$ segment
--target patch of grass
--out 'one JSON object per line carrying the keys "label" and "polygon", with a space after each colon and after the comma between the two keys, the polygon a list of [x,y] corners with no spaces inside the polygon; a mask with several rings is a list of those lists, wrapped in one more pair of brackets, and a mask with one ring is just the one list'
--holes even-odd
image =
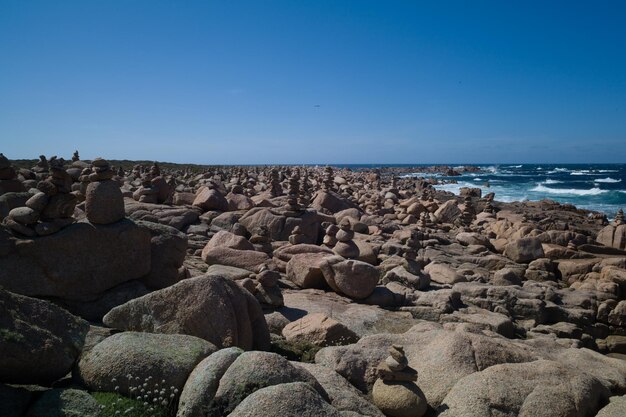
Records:
{"label": "patch of grass", "polygon": [[315,358],[316,353],[320,350],[320,347],[304,341],[292,342],[281,339],[277,339],[271,341],[271,351],[285,357],[289,360],[309,363],[313,363]]}
{"label": "patch of grass", "polygon": [[21,334],[10,330],[5,328],[1,328],[3,329],[0,329],[0,340],[4,342],[9,342],[20,343],[25,341],[24,336]]}
{"label": "patch of grass", "polygon": [[91,394],[101,406],[101,417],[118,417],[122,416],[137,417],[170,417],[169,409],[163,407],[146,405],[142,402],[128,398],[116,393],[108,392],[93,392]]}

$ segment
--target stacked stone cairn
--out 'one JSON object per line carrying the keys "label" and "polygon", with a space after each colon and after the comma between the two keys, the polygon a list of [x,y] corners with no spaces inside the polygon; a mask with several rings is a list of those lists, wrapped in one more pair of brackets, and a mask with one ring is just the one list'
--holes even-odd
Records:
{"label": "stacked stone cairn", "polygon": [[143,174],[141,182],[141,187],[136,190],[133,194],[133,199],[140,202],[156,204],[158,200],[158,189],[155,187],[153,187],[151,174]]}
{"label": "stacked stone cairn", "polygon": [[272,240],[270,236],[269,229],[264,225],[260,225],[254,229],[252,235],[249,240],[253,245],[256,251],[264,252],[269,255],[273,254]]}
{"label": "stacked stone cairn", "polygon": [[291,234],[288,239],[289,243],[293,245],[301,244],[306,243],[306,237],[302,232],[300,226],[295,226]]}
{"label": "stacked stone cairn", "polygon": [[325,235],[323,239],[323,245],[329,248],[333,248],[337,243],[338,241],[336,236],[339,230],[338,226],[334,224],[330,224],[326,227],[325,231]]}
{"label": "stacked stone cairn", "polygon": [[426,412],[428,407],[426,399],[423,393],[416,384],[418,376],[417,371],[409,366],[405,353],[402,346],[392,345],[389,349],[390,356],[380,363],[377,369],[378,378],[375,383],[372,390],[372,396],[374,404],[387,416],[392,417],[422,417]]}
{"label": "stacked stone cairn", "polygon": [[48,161],[44,155],[40,155],[39,158],[40,159],[36,164],[31,170],[37,174],[43,175],[45,176],[49,171],[49,165]]}
{"label": "stacked stone cairn", "polygon": [[125,212],[123,196],[118,183],[112,179],[115,174],[108,161],[101,158],[96,158],[92,163],[92,172],[89,176],[91,183],[87,186],[85,210],[87,219],[94,224],[109,224],[117,222],[125,217]]}
{"label": "stacked stone cairn", "polygon": [[348,259],[357,259],[360,253],[357,245],[353,242],[354,232],[351,227],[350,221],[346,218],[343,218],[339,225],[339,230],[336,235],[337,242],[332,249],[334,253]]}
{"label": "stacked stone cairn", "polygon": [[460,219],[460,225],[464,227],[469,227],[474,220],[476,215],[474,207],[472,200],[470,196],[466,196],[464,199],[464,207],[461,214]]}
{"label": "stacked stone cairn", "polygon": [[77,150],[75,150],[72,156],[72,162],[76,162],[80,160],[79,154]]}
{"label": "stacked stone cairn", "polygon": [[259,302],[263,307],[278,308],[282,307],[284,305],[284,301],[282,293],[278,283],[280,276],[278,272],[268,269],[266,265],[262,265],[260,272],[256,276],[256,285],[253,293]]}
{"label": "stacked stone cairn", "polygon": [[298,176],[294,174],[289,178],[288,185],[288,194],[287,199],[286,210],[284,214],[287,216],[295,216],[299,215],[301,211],[301,207],[298,203],[299,192],[300,188]]}
{"label": "stacked stone cairn", "polygon": [[277,197],[281,195],[282,195],[282,188],[280,182],[280,178],[278,170],[274,167],[271,171],[270,176],[270,193],[272,197]]}
{"label": "stacked stone cairn", "polygon": [[333,170],[330,166],[326,166],[324,169],[324,176],[322,186],[323,191],[328,192],[332,191],[333,190],[334,180],[334,175]]}
{"label": "stacked stone cairn", "polygon": [[77,201],[76,196],[71,193],[72,179],[63,167],[61,160],[53,159],[49,167],[51,176],[47,179],[39,182],[37,189],[40,191],[27,200],[24,207],[17,207],[10,211],[3,223],[11,230],[27,237],[44,236],[55,233],[74,222],[73,214]]}

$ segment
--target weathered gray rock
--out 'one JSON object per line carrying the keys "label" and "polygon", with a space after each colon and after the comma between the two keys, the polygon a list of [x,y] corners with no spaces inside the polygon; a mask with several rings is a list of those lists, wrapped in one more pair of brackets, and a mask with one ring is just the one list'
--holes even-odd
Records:
{"label": "weathered gray rock", "polygon": [[373,417],[384,417],[383,413],[371,403],[365,399],[364,395],[353,386],[343,377],[333,370],[321,365],[297,362],[293,364],[306,370],[314,376],[329,396],[330,404],[339,411],[353,411],[359,415]]}
{"label": "weathered gray rock", "polygon": [[429,276],[431,281],[441,284],[447,284],[452,285],[459,282],[466,282],[466,277],[459,273],[453,268],[450,265],[436,262],[431,262],[423,269]]}
{"label": "weathered gray rock", "polygon": [[218,388],[220,380],[226,371],[243,351],[235,347],[220,350],[212,354],[200,362],[194,369],[189,376],[182,391],[179,401],[177,417],[195,417],[201,415],[206,412],[214,398]]}
{"label": "weathered gray rock", "polygon": [[380,276],[378,269],[364,262],[353,260],[344,260],[342,257],[336,256],[324,258],[324,261],[320,267],[326,281],[331,288],[337,292],[352,298],[359,299],[367,298],[374,290],[378,283]]}
{"label": "weathered gray rock", "polygon": [[264,350],[269,348],[269,332],[259,302],[248,292],[229,279],[214,274],[186,279],[174,285],[128,302],[111,310],[102,320],[108,326],[120,329],[164,333],[176,333],[192,335],[209,341],[219,347],[237,346],[245,350],[254,349]]}
{"label": "weathered gray rock", "polygon": [[292,382],[271,386],[261,389],[246,397],[229,416],[232,417],[255,417],[259,416],[270,417],[341,417],[342,415],[333,407],[324,401],[324,399],[312,388],[307,384],[300,382]]}
{"label": "weathered gray rock", "polygon": [[600,407],[610,397],[610,392],[600,381],[588,374],[578,372],[564,365],[550,361],[541,360],[533,362],[518,364],[506,364],[496,365],[480,372],[469,375],[458,382],[443,400],[441,417],[480,417],[497,413],[504,415],[514,415],[522,417],[555,417],[594,416]]}
{"label": "weathered gray rock", "polygon": [[11,383],[36,384],[48,384],[67,375],[80,354],[90,325],[83,320],[73,316],[66,311],[49,302],[19,295],[0,289],[0,352],[0,381]]}
{"label": "weathered gray rock", "polygon": [[[325,392],[314,377],[307,371],[293,365],[283,357],[274,353],[254,351],[241,354],[226,371],[220,381],[213,405],[214,409],[218,409],[225,415],[235,409],[242,399],[253,392],[265,387],[294,382],[304,382],[325,397]],[[210,416],[219,415],[214,413]]]}
{"label": "weathered gray rock", "polygon": [[151,263],[150,272],[142,277],[141,280],[148,288],[155,289],[160,289],[174,284],[180,280],[180,276],[179,271],[182,266],[185,259],[188,241],[187,235],[172,227],[151,222],[137,221],[138,225],[150,232],[151,238]]}
{"label": "weathered gray rock", "polygon": [[214,189],[210,189],[207,187],[202,187],[196,195],[196,197],[193,202],[193,206],[201,207],[203,210],[207,210],[228,211],[229,207],[228,202],[220,192]]}
{"label": "weathered gray rock", "polygon": [[528,237],[515,240],[506,245],[504,252],[504,255],[508,257],[515,262],[520,263],[527,263],[537,259],[545,257],[541,241],[540,239],[533,237]]}
{"label": "weathered gray rock", "polygon": [[268,255],[262,252],[258,252],[253,250],[239,250],[226,247],[217,247],[202,251],[202,259],[209,265],[214,265],[216,264],[246,269],[252,272],[258,272],[263,264],[267,262],[270,259]]}
{"label": "weathered gray rock", "polygon": [[615,396],[610,398],[610,403],[601,409],[595,417],[624,417],[624,410],[626,410],[626,395],[622,396]]}
{"label": "weathered gray rock", "polygon": [[109,224],[117,222],[125,217],[124,201],[119,184],[115,181],[108,180],[106,181],[98,181],[89,183],[85,196],[85,211],[87,218],[91,223],[98,224]]}
{"label": "weathered gray rock", "polygon": [[[198,363],[217,350],[215,346],[205,340],[192,336],[177,334],[161,334],[130,332],[123,332],[111,336],[96,345],[85,355],[80,360],[75,370],[75,375],[79,381],[91,390],[112,392],[118,387],[118,391],[125,395],[130,395],[130,386],[136,386],[135,377],[144,382],[150,376],[155,382],[165,380],[165,387],[174,387],[181,391],[189,375]],[[132,375],[133,381],[129,381],[128,375]]]}
{"label": "weathered gray rock", "polygon": [[101,415],[100,406],[96,400],[89,393],[85,391],[69,388],[64,389],[53,389],[45,392],[34,403],[28,410],[25,417],[98,417]]}
{"label": "weathered gray rock", "polygon": [[320,253],[303,253],[294,255],[287,263],[286,271],[288,279],[301,288],[315,288],[322,289],[327,287],[326,281],[322,272],[321,266],[325,259],[333,254],[322,252]]}
{"label": "weathered gray rock", "polygon": [[328,346],[345,345],[355,343],[359,338],[354,332],[341,323],[321,313],[315,313],[307,315],[300,319],[290,323],[282,329],[282,333],[287,341],[306,342],[322,347]]}
{"label": "weathered gray rock", "polygon": [[151,258],[150,233],[127,219],[113,224],[96,226],[88,223],[75,223],[52,235],[31,240],[19,239],[10,239],[11,247],[4,257],[0,255],[0,285],[13,292],[29,296],[46,297],[54,297],[73,300],[88,300],[121,283],[142,277],[150,272]]}

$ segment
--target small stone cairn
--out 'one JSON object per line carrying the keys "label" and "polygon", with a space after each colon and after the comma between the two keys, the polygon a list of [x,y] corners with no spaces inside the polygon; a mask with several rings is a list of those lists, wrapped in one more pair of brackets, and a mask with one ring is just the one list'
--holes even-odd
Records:
{"label": "small stone cairn", "polygon": [[377,368],[377,374],[379,378],[376,381],[372,390],[372,396],[374,404],[387,416],[392,417],[422,417],[426,412],[428,407],[426,399],[423,393],[415,383],[418,376],[417,371],[409,366],[403,347],[398,345],[392,345],[389,350],[390,356],[385,359]]}
{"label": "small stone cairn", "polygon": [[333,250],[336,254],[341,256],[347,259],[353,259],[358,258],[359,254],[359,250],[357,245],[353,241],[354,236],[354,232],[351,227],[350,221],[346,218],[343,218],[339,225],[339,230],[336,235],[337,242],[334,246]]}
{"label": "small stone cairn", "polygon": [[123,196],[118,183],[112,180],[115,174],[108,161],[101,158],[96,158],[92,163],[92,172],[89,176],[90,181],[86,191],[86,200],[85,209],[87,218],[91,223],[98,224],[109,224],[117,222],[125,217],[125,212]]}

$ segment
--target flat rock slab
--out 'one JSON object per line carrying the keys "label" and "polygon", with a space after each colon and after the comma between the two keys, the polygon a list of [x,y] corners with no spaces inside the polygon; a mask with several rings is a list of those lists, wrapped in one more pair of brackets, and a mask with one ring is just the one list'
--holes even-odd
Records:
{"label": "flat rock slab", "polygon": [[317,313],[322,313],[341,323],[360,336],[375,334],[380,332],[401,333],[412,327],[416,322],[408,312],[396,312],[385,310],[377,306],[360,304],[331,292],[326,292],[319,290],[308,289],[298,291],[284,290],[283,295],[285,306],[275,311],[291,321],[297,320],[308,314]]}

